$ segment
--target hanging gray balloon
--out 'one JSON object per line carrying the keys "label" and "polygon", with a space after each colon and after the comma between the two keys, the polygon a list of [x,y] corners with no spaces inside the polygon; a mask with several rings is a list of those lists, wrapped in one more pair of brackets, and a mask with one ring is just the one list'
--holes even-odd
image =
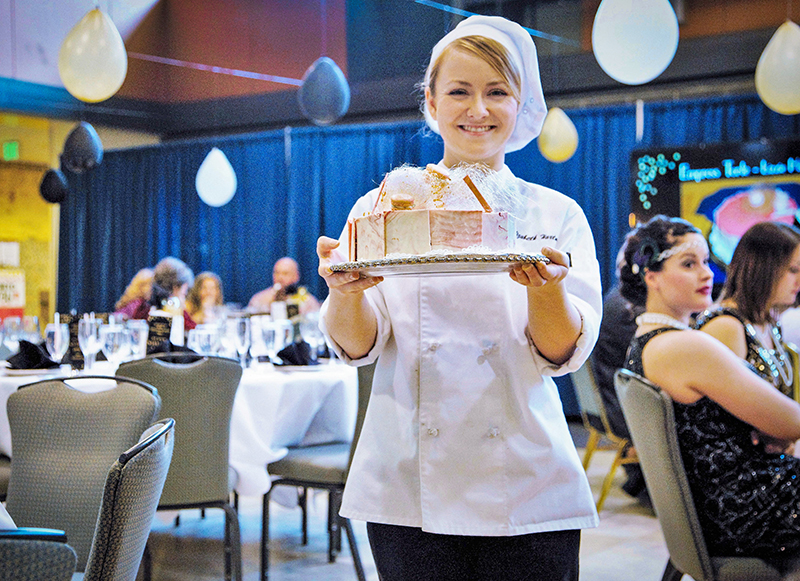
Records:
{"label": "hanging gray balloon", "polygon": [[333,60],[327,57],[321,57],[312,64],[303,77],[303,83],[298,92],[298,100],[302,113],[314,123],[318,125],[328,125],[333,123],[347,112],[350,100],[350,88],[343,73]]}
{"label": "hanging gray balloon", "polygon": [[54,203],[62,203],[68,193],[68,186],[65,175],[60,170],[54,169],[50,169],[45,173],[40,185],[40,192],[42,196],[47,202]]}
{"label": "hanging gray balloon", "polygon": [[103,147],[97,132],[89,123],[81,122],[70,133],[66,139],[61,157],[62,166],[72,172],[79,173],[92,169],[101,163],[103,156]]}

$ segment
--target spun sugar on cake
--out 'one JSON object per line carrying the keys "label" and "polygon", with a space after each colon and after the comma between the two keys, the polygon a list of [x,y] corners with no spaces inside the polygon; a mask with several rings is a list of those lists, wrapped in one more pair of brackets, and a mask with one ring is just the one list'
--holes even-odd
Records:
{"label": "spun sugar on cake", "polygon": [[503,184],[497,183],[494,173],[476,166],[458,166],[448,171],[438,166],[430,165],[426,168],[403,166],[390,172],[383,181],[375,206],[370,214],[348,221],[350,261],[375,260],[394,255],[423,255],[433,253],[473,252],[482,254],[513,250],[517,238],[513,215],[507,210],[496,211],[489,202],[503,199],[497,192],[503,190]]}

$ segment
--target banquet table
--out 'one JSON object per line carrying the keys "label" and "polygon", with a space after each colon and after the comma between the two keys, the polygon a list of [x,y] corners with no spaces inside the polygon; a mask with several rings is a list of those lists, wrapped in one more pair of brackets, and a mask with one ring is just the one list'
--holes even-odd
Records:
{"label": "banquet table", "polygon": [[[242,495],[262,494],[268,490],[270,481],[265,465],[286,456],[288,446],[348,441],[352,438],[357,411],[357,369],[335,362],[306,367],[276,367],[261,365],[245,369],[234,400],[231,420],[229,457],[231,466],[237,470],[239,477],[237,492]],[[61,370],[39,375],[9,375],[8,370],[0,370],[0,453],[12,456],[11,436],[6,409],[7,399],[19,386],[43,379],[68,376]],[[92,373],[100,375],[113,375],[114,368],[107,363],[98,363]],[[103,382],[97,382],[89,389],[104,389]]]}

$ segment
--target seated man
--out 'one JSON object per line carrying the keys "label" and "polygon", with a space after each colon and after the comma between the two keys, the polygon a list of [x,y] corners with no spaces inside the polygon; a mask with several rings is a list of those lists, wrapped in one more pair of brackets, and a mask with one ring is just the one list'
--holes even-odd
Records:
{"label": "seated man", "polygon": [[273,285],[270,287],[255,294],[248,303],[248,311],[256,313],[267,313],[271,311],[272,303],[276,301],[295,303],[299,306],[299,313],[303,314],[319,310],[320,305],[317,299],[307,291],[305,287],[298,286],[300,276],[298,264],[293,258],[283,257],[276,262],[273,269]]}

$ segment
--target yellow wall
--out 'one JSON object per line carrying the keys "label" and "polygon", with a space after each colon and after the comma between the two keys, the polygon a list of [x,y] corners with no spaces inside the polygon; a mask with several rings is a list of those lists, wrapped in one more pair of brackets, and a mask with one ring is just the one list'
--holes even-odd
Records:
{"label": "yellow wall", "polygon": [[[15,141],[19,143],[19,161],[12,163],[0,163],[0,241],[15,241],[20,243],[20,263],[26,274],[26,314],[39,316],[45,319],[39,323],[43,326],[53,313],[56,302],[59,224],[59,206],[45,202],[39,194],[39,183],[47,169],[60,167],[59,158],[66,138],[77,122],[0,113],[0,143]],[[95,126],[105,151],[158,143],[160,139],[155,135]],[[46,292],[46,300],[42,301],[41,292]],[[42,302],[48,304],[43,311]]]}

